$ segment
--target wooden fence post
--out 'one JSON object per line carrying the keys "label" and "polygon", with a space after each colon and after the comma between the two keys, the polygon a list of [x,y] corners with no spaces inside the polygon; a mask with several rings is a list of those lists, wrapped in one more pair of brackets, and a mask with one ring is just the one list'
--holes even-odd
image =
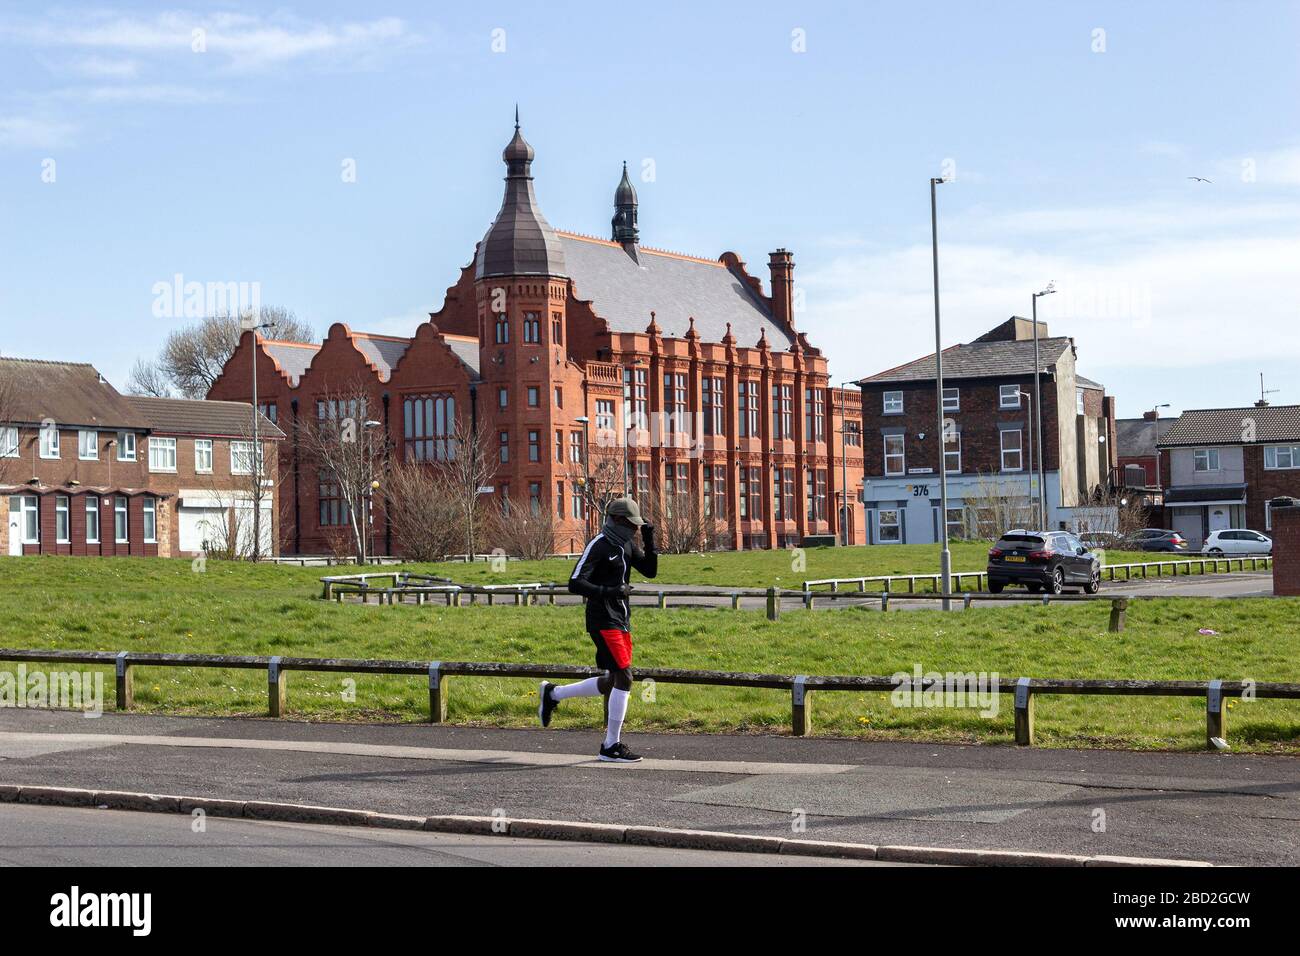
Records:
{"label": "wooden fence post", "polygon": [[770,586],[767,590],[767,597],[766,616],[769,621],[775,621],[779,619],[780,615],[780,599],[777,590],[774,586]]}
{"label": "wooden fence post", "polygon": [[1223,705],[1221,679],[1210,680],[1207,688],[1206,705],[1206,747],[1210,750],[1227,749],[1226,740],[1226,709]]}
{"label": "wooden fence post", "polygon": [[269,659],[268,670],[268,683],[269,715],[274,718],[283,717],[287,710],[287,676],[280,666],[281,657],[274,656]]}
{"label": "wooden fence post", "polygon": [[1034,697],[1030,689],[1030,679],[1026,677],[1020,677],[1017,682],[1015,692],[1015,741],[1016,745],[1032,746],[1034,735]]}
{"label": "wooden fence post", "polygon": [[805,610],[813,610],[814,606],[814,601],[813,592],[810,590],[805,590],[803,597],[804,601]]}
{"label": "wooden fence post", "polygon": [[661,589],[658,593],[657,606],[659,610],[665,610],[667,607],[666,595]]}
{"label": "wooden fence post", "polygon": [[886,591],[881,593],[881,608],[882,612],[887,612],[889,609],[889,599],[890,595],[887,589]]}
{"label": "wooden fence post", "polygon": [[740,595],[737,593],[733,593],[731,596],[731,606],[733,610],[739,610]]}
{"label": "wooden fence post", "polygon": [[128,652],[124,651],[118,653],[115,664],[116,690],[116,710],[128,710],[132,708],[134,703],[134,689],[132,668],[127,659]]}
{"label": "wooden fence post", "polygon": [[1117,598],[1112,600],[1109,627],[1109,631],[1115,633],[1124,631],[1126,622],[1127,598]]}
{"label": "wooden fence post", "polygon": [[792,735],[797,736],[808,736],[811,731],[811,713],[806,686],[806,675],[795,676],[792,688]]}
{"label": "wooden fence post", "polygon": [[442,678],[440,661],[430,662],[428,672],[429,678],[430,723],[445,723],[447,715],[447,698]]}

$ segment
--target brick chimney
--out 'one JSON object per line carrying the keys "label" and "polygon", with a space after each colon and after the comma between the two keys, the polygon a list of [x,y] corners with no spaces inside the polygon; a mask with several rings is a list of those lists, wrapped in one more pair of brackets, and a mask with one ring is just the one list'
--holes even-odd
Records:
{"label": "brick chimney", "polygon": [[773,318],[779,323],[792,330],[794,329],[793,298],[793,273],[794,265],[791,252],[783,248],[770,253],[769,261]]}
{"label": "brick chimney", "polygon": [[1148,421],[1158,421],[1158,412],[1154,410],[1148,410],[1143,413],[1143,420]]}

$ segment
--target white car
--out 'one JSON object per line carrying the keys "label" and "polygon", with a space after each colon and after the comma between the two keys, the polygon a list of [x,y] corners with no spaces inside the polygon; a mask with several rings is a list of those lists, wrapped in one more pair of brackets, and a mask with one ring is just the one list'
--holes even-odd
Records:
{"label": "white car", "polygon": [[1208,554],[1271,554],[1273,545],[1270,538],[1255,531],[1244,529],[1225,529],[1211,532],[1203,545],[1202,552]]}

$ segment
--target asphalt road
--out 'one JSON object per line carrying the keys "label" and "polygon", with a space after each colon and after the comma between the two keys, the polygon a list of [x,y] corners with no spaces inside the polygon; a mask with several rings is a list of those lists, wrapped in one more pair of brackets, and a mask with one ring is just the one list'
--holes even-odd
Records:
{"label": "asphalt road", "polygon": [[633,735],[628,743],[649,758],[641,765],[609,765],[594,761],[597,733],[418,725],[355,725],[115,714],[89,720],[73,712],[0,710],[0,783],[81,787],[315,804],[410,814],[460,813],[666,826],[788,836],[802,813],[808,839],[1206,860],[1220,864],[1300,864],[1300,759],[1233,754],[1046,750],[763,736]]}
{"label": "asphalt road", "polygon": [[0,815],[0,866],[600,866],[883,866],[892,864],[755,854],[673,849],[486,836],[473,836],[208,817],[201,832],[195,832],[188,815],[9,804]]}

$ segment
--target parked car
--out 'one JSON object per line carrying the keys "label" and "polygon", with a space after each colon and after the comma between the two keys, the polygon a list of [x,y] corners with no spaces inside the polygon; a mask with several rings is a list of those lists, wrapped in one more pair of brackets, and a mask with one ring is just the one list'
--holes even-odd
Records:
{"label": "parked car", "polygon": [[1037,532],[1016,530],[1005,533],[989,552],[987,570],[989,592],[999,593],[1009,584],[1023,585],[1031,592],[1045,591],[1058,595],[1068,585],[1082,586],[1086,593],[1095,594],[1100,589],[1101,560],[1074,535],[1067,532]]}
{"label": "parked car", "polygon": [[1224,529],[1211,532],[1203,545],[1202,552],[1209,554],[1243,554],[1272,555],[1272,540],[1263,534],[1247,529]]}
{"label": "parked car", "polygon": [[1079,534],[1080,541],[1091,550],[1103,549],[1124,550],[1128,545],[1128,540],[1122,535],[1112,532],[1087,532]]}
{"label": "parked car", "polygon": [[1167,529],[1145,529],[1135,533],[1131,538],[1127,546],[1129,550],[1135,550],[1155,552],[1185,552],[1189,550],[1189,543],[1180,533]]}

